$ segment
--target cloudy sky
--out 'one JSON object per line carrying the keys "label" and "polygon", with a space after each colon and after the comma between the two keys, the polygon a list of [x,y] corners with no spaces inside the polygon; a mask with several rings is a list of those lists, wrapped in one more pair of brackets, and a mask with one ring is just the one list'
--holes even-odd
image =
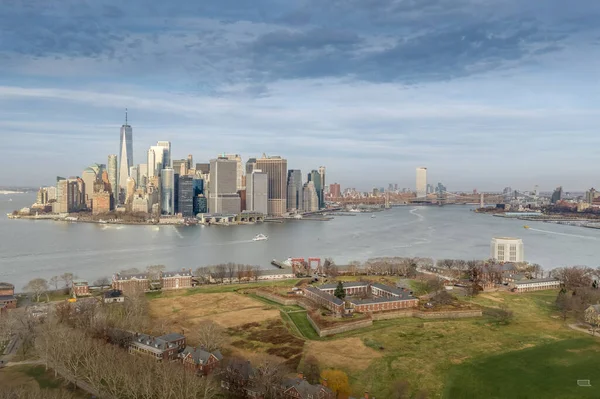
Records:
{"label": "cloudy sky", "polygon": [[452,190],[467,189],[492,190],[506,187],[551,189],[560,184],[571,190],[600,186],[600,2],[596,0],[309,0],[173,0],[167,1],[113,0],[0,0],[0,174],[0,185],[51,185],[56,175],[78,175],[91,162],[106,163],[107,154],[118,153],[119,130],[127,106],[134,133],[134,161],[143,164],[146,149],[158,140],[171,140],[175,159],[191,153],[199,163],[222,152],[239,153],[245,158],[265,154],[286,156],[289,167],[307,171],[325,164],[329,181],[364,189],[396,182],[402,187],[414,187],[415,166],[428,166],[431,183],[443,182]]}

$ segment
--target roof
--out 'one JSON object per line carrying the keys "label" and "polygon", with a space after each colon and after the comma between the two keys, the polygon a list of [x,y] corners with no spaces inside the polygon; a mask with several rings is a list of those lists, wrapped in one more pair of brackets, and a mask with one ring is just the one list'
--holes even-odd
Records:
{"label": "roof", "polygon": [[310,397],[307,395],[312,395],[313,398],[318,398],[321,390],[325,390],[330,393],[333,392],[329,389],[320,384],[316,385],[309,384],[306,380],[298,378],[292,378],[283,381],[282,384],[285,388],[286,391],[293,388],[300,394],[302,399]]}
{"label": "roof", "polygon": [[379,283],[373,283],[372,286],[384,291],[400,296],[404,296],[405,294],[409,294],[409,291],[407,291],[389,286]]}
{"label": "roof", "polygon": [[[348,288],[359,287],[368,286],[368,282],[343,282],[343,286],[344,288]],[[337,288],[338,284],[336,281],[336,283],[332,283],[324,284],[316,287],[322,290],[325,289],[333,289]]]}
{"label": "roof", "polygon": [[148,274],[144,273],[132,274],[125,275],[119,274],[117,273],[115,276],[117,281],[136,279],[140,280],[144,279],[148,279]]}
{"label": "roof", "polygon": [[163,272],[162,275],[163,278],[168,277],[166,278],[173,277],[177,277],[179,276],[188,277],[192,276],[192,274],[190,270],[183,270],[181,271]]}
{"label": "roof", "polygon": [[242,360],[233,358],[228,361],[227,368],[236,372],[243,380],[248,380],[254,376],[255,371],[250,362],[251,361]]}
{"label": "roof", "polygon": [[595,304],[597,305],[590,305],[590,308],[593,308],[596,312],[600,313],[600,304]]}
{"label": "roof", "polygon": [[122,291],[118,290],[112,290],[105,292],[104,295],[105,298],[114,298],[122,296]]}
{"label": "roof", "polygon": [[394,302],[410,300],[417,299],[411,295],[407,295],[402,297],[394,297],[388,298],[382,297],[378,298],[356,299],[353,298],[348,300],[351,303],[356,305],[373,304],[377,303]]}
{"label": "roof", "polygon": [[314,287],[306,287],[305,289],[310,292],[337,305],[342,305],[344,302],[340,299],[321,290]]}
{"label": "roof", "polygon": [[163,335],[156,338],[164,340],[168,342],[173,342],[181,339],[185,339],[185,336],[182,335],[178,333],[171,333],[164,335]]}
{"label": "roof", "polygon": [[524,284],[536,283],[551,282],[558,282],[560,281],[554,278],[541,278],[539,279],[532,279],[526,280],[516,281],[513,283],[517,285]]}
{"label": "roof", "polygon": [[14,291],[14,285],[11,284],[6,282],[0,282],[0,289],[13,289]]}
{"label": "roof", "polygon": [[13,301],[17,299],[12,295],[3,295],[1,296],[0,297],[0,301]]}
{"label": "roof", "polygon": [[171,341],[175,341],[175,339],[169,340],[164,338],[172,336],[178,336],[183,337],[182,335],[174,333],[159,337],[155,337],[145,334],[138,334],[133,337],[132,344],[136,346],[140,346],[151,351],[155,353],[161,353],[166,350],[171,349],[178,346]]}
{"label": "roof", "polygon": [[213,355],[219,362],[224,358],[218,349],[212,352],[207,351],[203,348],[199,347],[194,347],[186,346],[182,354],[185,356],[190,355],[196,364],[205,364],[209,359]]}
{"label": "roof", "polygon": [[88,285],[88,281],[83,279],[75,279],[72,281],[73,285]]}

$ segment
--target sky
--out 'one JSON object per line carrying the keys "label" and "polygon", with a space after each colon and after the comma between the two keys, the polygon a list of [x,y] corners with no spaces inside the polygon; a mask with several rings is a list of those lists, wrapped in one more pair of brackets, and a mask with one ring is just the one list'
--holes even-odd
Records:
{"label": "sky", "polygon": [[130,1],[103,0],[0,0],[0,185],[40,186],[54,184],[56,176],[79,175],[91,162],[106,163],[108,154],[118,154],[120,128],[127,107],[133,131],[134,163],[145,163],[146,150],[158,140],[171,140],[174,160],[192,154],[196,162],[205,162],[223,152],[241,154],[244,160],[264,154],[285,156],[289,168],[302,169],[304,175],[322,165],[327,166],[327,182],[366,190],[394,183],[414,189],[416,166],[427,166],[430,183],[442,182],[451,190],[500,190],[505,187],[550,190],[562,184],[568,191],[600,186],[600,2],[596,0],[500,0],[210,0]]}

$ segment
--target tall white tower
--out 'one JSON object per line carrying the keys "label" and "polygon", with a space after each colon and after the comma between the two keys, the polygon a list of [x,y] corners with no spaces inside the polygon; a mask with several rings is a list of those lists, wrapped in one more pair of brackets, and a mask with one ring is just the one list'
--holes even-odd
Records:
{"label": "tall white tower", "polygon": [[427,168],[423,167],[417,167],[416,170],[416,194],[417,198],[425,198],[427,194]]}
{"label": "tall white tower", "polygon": [[[125,190],[127,186],[127,180],[130,176],[130,169],[133,165],[133,156],[132,133],[132,129],[130,125],[128,125],[127,114],[127,108],[126,110],[126,119],[120,130],[120,142],[119,165],[119,171],[118,175],[119,183],[119,188]],[[118,199],[118,196],[114,197]]]}

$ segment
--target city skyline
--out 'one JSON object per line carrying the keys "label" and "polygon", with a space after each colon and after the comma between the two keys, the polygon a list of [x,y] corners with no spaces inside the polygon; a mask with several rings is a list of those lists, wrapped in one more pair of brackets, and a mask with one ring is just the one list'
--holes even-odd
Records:
{"label": "city skyline", "polygon": [[[134,164],[140,163],[147,144],[163,138],[177,144],[174,159],[191,154],[206,161],[221,152],[254,155],[265,153],[285,155],[297,169],[309,170],[326,158],[330,181],[366,189],[394,182],[411,188],[414,166],[427,165],[432,182],[442,181],[455,190],[492,190],[508,186],[550,190],[562,184],[566,190],[584,190],[600,185],[599,170],[583,165],[593,165],[599,156],[600,140],[598,133],[600,92],[596,72],[599,4],[582,0],[577,8],[552,0],[549,8],[514,2],[483,3],[467,0],[450,4],[381,1],[353,6],[340,2],[328,6],[318,3],[278,3],[262,0],[247,6],[209,1],[199,5],[189,0],[143,7],[135,1],[123,5],[115,1],[104,0],[76,7],[56,2],[31,10],[20,2],[5,4],[0,13],[7,38],[0,43],[0,132],[5,140],[0,159],[0,184],[38,186],[52,180],[55,169],[76,174],[91,162],[105,162],[104,154],[119,154],[113,138],[126,107],[130,110],[130,124],[135,127]],[[18,175],[8,172],[26,155],[36,161],[23,164]]]}

